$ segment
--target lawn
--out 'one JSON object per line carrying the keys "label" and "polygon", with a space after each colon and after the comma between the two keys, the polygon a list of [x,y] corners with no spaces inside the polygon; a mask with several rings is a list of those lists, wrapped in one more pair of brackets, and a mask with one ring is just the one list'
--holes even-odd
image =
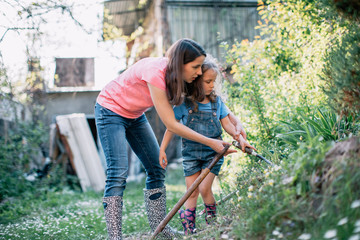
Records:
{"label": "lawn", "polygon": [[[36,196],[28,195],[20,199],[9,199],[1,204],[0,213],[0,239],[54,239],[58,240],[67,239],[107,239],[106,227],[101,200],[103,193],[73,191],[69,190],[55,191],[44,190],[43,194]],[[151,236],[144,205],[143,196],[144,178],[139,182],[132,182],[128,183],[124,197],[123,233],[125,239],[143,239]],[[167,208],[169,212],[172,208],[183,195],[186,189],[181,165],[174,165],[167,172],[166,182],[167,192]],[[209,234],[209,228],[206,228],[205,221],[202,216],[198,218],[197,224],[199,229],[206,229],[197,237],[202,238]],[[176,214],[170,222],[171,226],[179,230],[183,230]],[[220,197],[220,186],[217,181],[214,185],[214,191],[218,200]],[[199,200],[199,204],[198,213],[203,209],[201,197]]]}

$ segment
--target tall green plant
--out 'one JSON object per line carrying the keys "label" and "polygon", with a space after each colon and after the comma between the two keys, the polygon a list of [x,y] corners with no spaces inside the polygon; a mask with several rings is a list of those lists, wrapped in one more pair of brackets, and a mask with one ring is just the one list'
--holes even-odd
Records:
{"label": "tall green plant", "polygon": [[257,27],[260,31],[260,36],[255,37],[254,41],[250,42],[246,40],[238,42],[231,46],[223,44],[227,52],[227,63],[231,66],[235,83],[229,84],[228,90],[234,111],[239,114],[247,127],[247,131],[252,133],[254,138],[261,144],[265,143],[276,135],[278,122],[297,118],[297,109],[301,109],[308,115],[327,104],[327,97],[322,90],[325,84],[322,80],[323,74],[323,69],[326,64],[326,51],[334,42],[341,38],[340,33],[345,31],[346,26],[335,21],[324,21],[323,13],[332,9],[328,6],[321,5],[316,1],[303,1],[289,0],[285,1],[273,0],[264,4],[260,3],[258,9],[261,19]]}
{"label": "tall green plant", "polygon": [[276,137],[277,138],[295,148],[298,148],[302,142],[306,142],[311,140],[316,137],[320,137],[321,141],[337,141],[348,137],[352,135],[358,135],[360,128],[360,124],[354,120],[352,116],[346,117],[341,117],[331,110],[324,110],[319,109],[313,114],[308,116],[306,112],[298,111],[299,118],[291,121],[280,121],[283,127],[281,129],[282,133],[277,134]]}
{"label": "tall green plant", "polygon": [[330,104],[340,113],[346,115],[353,114],[356,116],[360,114],[360,26],[354,25],[344,33],[344,35],[341,39],[334,41],[332,48],[328,50],[325,59],[326,63],[323,70],[323,75],[322,79],[328,84],[324,87],[325,93],[329,96]]}

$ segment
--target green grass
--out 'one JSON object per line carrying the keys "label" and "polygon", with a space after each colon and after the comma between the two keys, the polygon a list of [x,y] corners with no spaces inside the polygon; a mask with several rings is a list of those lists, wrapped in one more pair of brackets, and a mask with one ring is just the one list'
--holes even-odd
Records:
{"label": "green grass", "polygon": [[[102,193],[73,191],[68,190],[56,191],[43,190],[44,192],[35,196],[28,193],[25,198],[9,199],[3,202],[0,206],[0,239],[54,239],[58,240],[67,239],[106,239],[107,234],[102,205]],[[128,183],[124,194],[123,234],[125,238],[132,239],[140,238],[145,234],[148,238],[150,230],[145,210],[143,196],[144,180],[138,183],[134,182]],[[185,183],[181,166],[178,166],[174,169],[169,169],[166,176],[167,198],[167,211],[169,212],[186,191]],[[181,224],[176,214],[169,224],[178,230],[182,230]],[[202,229],[206,225],[204,219],[200,217],[198,224]],[[219,198],[219,186],[215,187],[216,197]],[[199,198],[198,205],[202,204],[201,198]],[[203,210],[202,206],[199,211]]]}

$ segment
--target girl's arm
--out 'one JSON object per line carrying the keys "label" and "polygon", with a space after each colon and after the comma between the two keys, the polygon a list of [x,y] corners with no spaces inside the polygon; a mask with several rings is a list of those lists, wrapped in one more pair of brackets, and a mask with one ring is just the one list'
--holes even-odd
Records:
{"label": "girl's arm", "polygon": [[[169,102],[165,91],[149,83],[148,84],[153,103],[160,118],[165,125],[168,130],[184,138],[201,143],[210,147],[217,152],[221,152],[224,148],[225,145],[230,144],[220,140],[214,139],[206,137],[192,130],[181,123],[177,122],[172,108]],[[230,149],[227,152],[227,154],[231,153],[236,152],[236,150]]]}
{"label": "girl's arm", "polygon": [[162,142],[160,147],[159,160],[160,165],[165,169],[168,163],[167,159],[167,155],[166,155],[165,151],[172,138],[174,134],[166,129],[165,133],[164,134]]}
{"label": "girl's arm", "polygon": [[240,143],[242,151],[245,152],[245,147],[248,147],[254,149],[256,152],[256,149],[245,140],[242,135],[236,135],[237,133],[236,127],[234,125],[231,121],[229,115],[224,118],[220,120],[222,126],[227,133],[231,135],[234,139]]}

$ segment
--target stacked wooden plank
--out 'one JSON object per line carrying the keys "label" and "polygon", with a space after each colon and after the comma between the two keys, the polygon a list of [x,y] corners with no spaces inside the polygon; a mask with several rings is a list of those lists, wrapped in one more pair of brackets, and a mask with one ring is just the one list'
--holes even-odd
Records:
{"label": "stacked wooden plank", "polygon": [[101,191],[104,189],[106,177],[98,154],[96,146],[87,121],[85,115],[86,114],[77,114],[61,115],[56,117],[56,121],[63,141],[67,149],[70,161],[79,179],[82,190],[85,191],[92,189],[96,191]]}

